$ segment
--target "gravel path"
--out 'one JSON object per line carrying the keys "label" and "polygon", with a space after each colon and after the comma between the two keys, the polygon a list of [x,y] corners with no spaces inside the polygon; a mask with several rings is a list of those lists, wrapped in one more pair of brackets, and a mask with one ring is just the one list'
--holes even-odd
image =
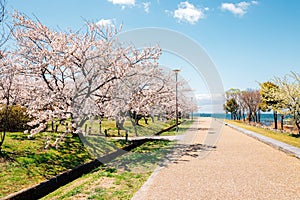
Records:
{"label": "gravel path", "polygon": [[[150,177],[143,187],[137,192],[133,198],[134,200],[165,199],[232,199],[270,199],[287,200],[300,199],[300,160],[284,153],[224,125],[222,130],[222,134],[219,141],[216,146],[208,156],[202,159],[194,156],[200,148],[190,148],[190,151],[183,151],[179,148],[182,154],[175,159],[171,160],[166,166],[158,168]],[[204,127],[209,127],[211,118],[201,118],[193,127],[193,133],[189,132],[189,137],[196,147],[202,142],[207,131]],[[202,127],[200,131],[196,128]]]}

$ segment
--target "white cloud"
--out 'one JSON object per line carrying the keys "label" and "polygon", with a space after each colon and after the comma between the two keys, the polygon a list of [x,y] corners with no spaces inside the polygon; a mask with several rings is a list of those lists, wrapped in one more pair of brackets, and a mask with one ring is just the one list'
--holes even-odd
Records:
{"label": "white cloud", "polygon": [[111,19],[103,19],[99,20],[96,24],[100,26],[109,26],[113,24],[113,20]]}
{"label": "white cloud", "polygon": [[233,3],[222,3],[221,6],[221,10],[226,11],[226,10],[229,11],[235,15],[240,16],[242,16],[246,14],[248,10],[251,5],[257,5],[258,3],[257,1],[245,2],[247,1],[243,1],[235,4]]}
{"label": "white cloud", "polygon": [[174,11],[173,16],[173,17],[177,19],[181,22],[181,21],[190,23],[191,24],[195,24],[200,19],[201,19],[205,18],[205,14],[203,13],[201,9],[197,8],[192,4],[186,1],[187,2],[180,2],[178,6],[178,9]]}
{"label": "white cloud", "polygon": [[135,5],[135,0],[107,0],[110,2],[114,4],[125,5]]}
{"label": "white cloud", "polygon": [[150,9],[151,2],[144,2],[142,3],[144,8],[144,9],[146,13],[149,13],[149,9]]}
{"label": "white cloud", "polygon": [[211,95],[209,94],[196,94],[195,96],[197,100],[211,100]]}
{"label": "white cloud", "polygon": [[137,7],[138,8],[143,8],[146,13],[149,13],[150,12],[150,8],[151,2],[136,2],[136,0],[108,0],[108,2],[110,2],[114,4],[114,5],[118,5],[121,6],[121,10],[123,10],[127,8],[128,7],[133,8]]}
{"label": "white cloud", "polygon": [[199,112],[204,113],[223,113],[224,95],[222,94],[213,94],[215,95],[207,94],[197,94],[195,95],[197,102],[197,103],[199,106],[200,107]]}

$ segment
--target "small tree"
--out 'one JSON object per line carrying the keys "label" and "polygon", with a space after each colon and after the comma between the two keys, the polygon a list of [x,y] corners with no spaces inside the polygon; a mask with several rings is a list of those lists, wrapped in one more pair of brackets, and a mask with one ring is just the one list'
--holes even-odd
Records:
{"label": "small tree", "polygon": [[248,117],[248,121],[251,122],[251,121],[258,122],[260,121],[259,116],[259,105],[261,101],[260,95],[258,90],[249,89],[245,91],[242,91],[241,93],[241,97],[240,95],[241,100],[245,105],[247,109]]}
{"label": "small tree", "polygon": [[237,114],[239,107],[239,106],[234,98],[229,98],[231,99],[225,101],[227,102],[224,105],[224,109],[226,112],[227,114],[227,112],[231,113],[231,118],[232,120],[236,120],[237,118]]}
{"label": "small tree", "polygon": [[245,119],[245,114],[246,106],[243,100],[242,99],[242,91],[239,89],[232,88],[227,91],[226,90],[225,97],[226,95],[226,100],[234,99],[235,101],[238,105],[238,110],[236,112],[236,118],[239,120],[241,120],[241,118]]}
{"label": "small tree", "polygon": [[260,105],[259,105],[262,111],[269,111],[273,110],[274,124],[274,129],[277,129],[278,119],[278,110],[280,109],[281,105],[281,101],[276,94],[277,92],[278,94],[279,87],[273,83],[271,82],[265,82],[261,84],[260,85],[260,93],[262,101],[261,101]]}

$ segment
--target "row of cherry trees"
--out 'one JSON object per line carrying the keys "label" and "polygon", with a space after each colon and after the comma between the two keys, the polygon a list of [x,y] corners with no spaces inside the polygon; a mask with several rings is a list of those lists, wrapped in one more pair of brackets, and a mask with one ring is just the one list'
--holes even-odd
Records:
{"label": "row of cherry trees", "polygon": [[231,113],[231,118],[238,120],[244,119],[248,119],[249,121],[260,122],[260,111],[266,112],[273,111],[274,119],[275,129],[277,129],[277,117],[280,113],[283,121],[283,116],[290,116],[297,128],[300,135],[300,74],[293,72],[282,77],[275,77],[273,81],[265,82],[260,84],[260,90],[251,90],[241,91],[238,89],[231,89],[226,92],[226,102],[224,105],[224,111]]}
{"label": "row of cherry trees", "polygon": [[[16,45],[15,50],[4,52],[0,64],[0,103],[7,105],[17,104],[26,107],[29,115],[34,119],[28,124],[32,127],[30,131],[31,136],[43,131],[50,121],[63,121],[71,118],[72,127],[68,127],[66,133],[57,139],[55,143],[59,142],[68,132],[81,133],[80,127],[93,116],[102,116],[114,118],[121,124],[124,119],[134,113],[141,115],[169,114],[169,117],[174,117],[175,102],[174,89],[177,83],[180,89],[185,87],[183,81],[175,83],[173,74],[158,67],[158,61],[162,51],[159,46],[137,49],[132,46],[119,43],[116,36],[122,28],[100,26],[95,23],[87,22],[83,28],[77,32],[71,31],[60,31],[52,30],[37,20],[33,20],[15,11],[13,18],[12,35]],[[179,109],[183,112],[190,112],[197,108],[193,102],[187,102],[184,92],[179,97]]]}

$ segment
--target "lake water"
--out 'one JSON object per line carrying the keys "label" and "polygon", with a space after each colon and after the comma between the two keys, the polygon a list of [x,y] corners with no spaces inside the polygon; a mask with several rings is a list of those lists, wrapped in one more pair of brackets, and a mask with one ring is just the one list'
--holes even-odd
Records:
{"label": "lake water", "polygon": [[[227,119],[231,119],[231,115],[229,114],[222,114],[220,113],[216,114],[200,113],[194,113],[193,116],[206,117],[223,118]],[[274,122],[274,118],[272,113],[261,113],[261,123],[267,126],[272,125],[270,124]],[[278,121],[280,121],[280,115],[278,115]]]}

